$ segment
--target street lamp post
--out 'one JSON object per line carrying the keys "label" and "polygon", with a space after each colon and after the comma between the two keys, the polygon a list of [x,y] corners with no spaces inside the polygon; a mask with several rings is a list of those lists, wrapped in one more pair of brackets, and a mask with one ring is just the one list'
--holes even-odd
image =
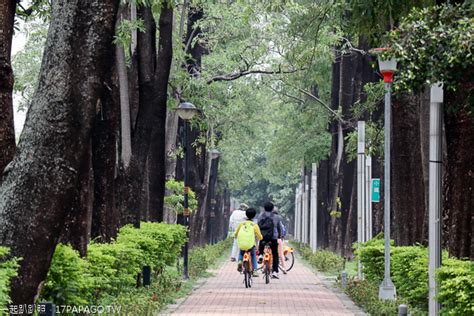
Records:
{"label": "street lamp post", "polygon": [[439,83],[431,85],[430,126],[430,145],[429,156],[430,160],[429,169],[429,260],[429,302],[428,307],[429,315],[440,315],[440,305],[437,299],[438,289],[437,281],[435,277],[436,271],[441,265],[441,258],[442,208],[442,135],[443,113],[443,85]]}
{"label": "street lamp post", "polygon": [[[176,110],[178,115],[184,122],[184,163],[184,208],[183,212],[184,224],[186,228],[187,239],[189,238],[189,217],[190,213],[189,209],[188,198],[189,189],[188,184],[188,142],[187,138],[188,130],[188,123],[194,116],[198,111],[198,110],[193,104],[186,102],[180,104]],[[188,239],[186,241],[184,246],[183,257],[184,262],[183,265],[183,275],[184,279],[189,279],[188,266]]]}
{"label": "street lamp post", "polygon": [[[386,59],[381,55],[379,55],[378,60],[380,72],[383,74],[385,86],[385,102],[384,119],[385,123],[384,152],[384,223],[384,257],[385,261],[384,278],[379,288],[379,299],[394,300],[396,297],[396,290],[390,276],[390,147],[391,143],[390,139],[391,129],[391,92],[393,73],[396,71],[397,63],[394,58]],[[382,49],[378,52],[382,52],[386,49]]]}

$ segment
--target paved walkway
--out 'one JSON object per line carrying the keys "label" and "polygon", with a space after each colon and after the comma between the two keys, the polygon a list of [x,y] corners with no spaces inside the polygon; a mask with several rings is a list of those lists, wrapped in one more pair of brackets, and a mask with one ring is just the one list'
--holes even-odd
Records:
{"label": "paved walkway", "polygon": [[287,275],[280,274],[280,280],[271,279],[270,284],[265,284],[262,277],[254,278],[252,288],[246,289],[243,283],[243,276],[236,271],[236,264],[226,261],[218,270],[214,271],[216,275],[210,278],[182,302],[177,309],[165,311],[162,315],[258,315],[318,315],[322,316],[331,315],[365,315],[342,294],[336,294],[329,289],[323,283],[311,270],[296,259],[295,266]]}

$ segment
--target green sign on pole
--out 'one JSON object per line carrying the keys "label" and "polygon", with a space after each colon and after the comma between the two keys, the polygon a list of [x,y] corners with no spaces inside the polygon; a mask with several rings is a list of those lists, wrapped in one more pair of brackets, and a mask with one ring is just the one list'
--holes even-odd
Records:
{"label": "green sign on pole", "polygon": [[372,202],[380,202],[380,179],[378,178],[373,178],[372,181]]}

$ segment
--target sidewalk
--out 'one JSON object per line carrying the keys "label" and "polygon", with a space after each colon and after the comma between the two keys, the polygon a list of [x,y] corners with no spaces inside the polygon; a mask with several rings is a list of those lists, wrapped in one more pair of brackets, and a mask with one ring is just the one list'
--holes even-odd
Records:
{"label": "sidewalk", "polygon": [[326,287],[312,271],[296,259],[294,268],[286,275],[280,274],[280,279],[271,279],[270,284],[265,284],[262,277],[255,278],[251,289],[246,289],[243,283],[243,276],[236,271],[236,264],[226,261],[219,269],[215,271],[216,275],[210,278],[199,288],[193,292],[175,310],[166,310],[161,315],[279,315],[365,315],[355,306],[342,295],[336,294]]}

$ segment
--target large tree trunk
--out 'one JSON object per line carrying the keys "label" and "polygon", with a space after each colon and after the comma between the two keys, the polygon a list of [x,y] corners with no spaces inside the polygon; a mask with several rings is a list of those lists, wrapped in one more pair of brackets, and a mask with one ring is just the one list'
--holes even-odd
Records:
{"label": "large tree trunk", "polygon": [[[329,125],[329,130],[332,136],[331,147],[331,151],[329,156],[327,169],[328,173],[327,182],[328,183],[327,190],[327,207],[325,211],[329,214],[334,210],[338,191],[335,168],[338,167],[336,163],[338,148],[339,121],[331,121]],[[331,106],[333,109],[337,109],[339,105],[339,99],[341,64],[341,55],[336,49],[335,56],[335,60],[332,65],[332,74],[331,97]],[[334,250],[336,242],[334,234],[336,219],[332,216],[329,215],[327,229],[328,249]]]}
{"label": "large tree trunk", "polygon": [[192,214],[190,224],[190,241],[191,245],[202,245],[203,240],[201,234],[205,235],[207,224],[204,219],[207,212],[207,196],[209,184],[210,164],[210,158],[205,144],[201,144],[198,148],[191,146],[192,142],[199,137],[200,132],[195,130],[187,135],[193,135],[188,139],[189,157],[189,186],[195,191],[198,202],[198,209]]}
{"label": "large tree trunk", "polygon": [[116,190],[117,182],[116,180],[118,163],[118,152],[117,145],[118,141],[119,117],[120,110],[118,92],[118,83],[113,80],[118,77],[113,66],[106,78],[111,78],[107,84],[111,89],[105,89],[99,110],[96,114],[96,117],[92,133],[92,161],[94,177],[94,201],[91,233],[91,237],[95,238],[99,237],[98,241],[107,242],[116,237],[120,222],[120,213],[116,201]]}
{"label": "large tree trunk", "polygon": [[468,105],[459,106],[463,101],[467,103],[465,97],[469,87],[458,89],[464,93],[455,92],[457,93],[448,92],[446,96],[447,101],[446,108],[457,107],[455,111],[445,110],[445,123],[447,146],[447,151],[446,172],[444,176],[444,213],[443,217],[444,223],[443,238],[450,254],[457,257],[464,257],[474,259],[474,158],[474,115],[469,109]]}
{"label": "large tree trunk", "polygon": [[14,80],[11,64],[11,48],[13,32],[15,10],[17,1],[13,0],[4,0],[0,5],[0,181],[2,177],[1,174],[7,165],[13,158],[15,151],[15,136],[13,114],[12,93]]}
{"label": "large tree trunk", "polygon": [[[176,168],[177,162],[176,151],[176,147],[178,131],[178,124],[179,118],[175,111],[168,110],[167,115],[166,123],[165,144],[165,158],[166,180],[176,178]],[[168,207],[164,206],[164,213],[163,217],[165,222],[170,223],[176,223],[176,216],[175,212]],[[171,194],[167,190],[165,190],[165,194]]]}
{"label": "large tree trunk", "polygon": [[67,210],[71,205],[79,178],[79,171],[87,157],[87,151],[96,108],[102,94],[105,70],[109,67],[111,46],[114,32],[114,22],[118,1],[92,0],[90,1],[53,1],[52,6],[52,15],[37,92],[30,106],[18,149],[10,168],[6,170],[0,192],[0,232],[1,244],[11,247],[13,255],[23,258],[19,271],[19,276],[13,280],[11,295],[14,304],[32,304],[41,282],[45,279],[64,219]]}
{"label": "large tree trunk", "polygon": [[[129,94],[129,88],[125,53],[125,49],[121,44],[117,43],[115,47],[115,54],[117,70],[119,81],[120,101],[121,139],[121,161],[126,170],[129,166],[132,153],[131,144],[131,124]],[[122,12],[119,12],[116,24],[116,31],[124,20],[122,16]],[[125,11],[125,8],[121,8],[120,11]]]}
{"label": "large tree trunk", "polygon": [[[187,154],[189,155],[189,186],[195,191],[199,206],[190,219],[190,246],[201,244],[201,240],[200,231],[206,232],[207,223],[203,220],[207,209],[207,195],[210,163],[208,158],[207,151],[205,144],[201,144],[197,147],[190,146],[202,133],[198,130],[192,130],[188,135],[189,150]],[[202,32],[199,26],[195,25],[203,18],[203,10],[199,7],[195,7],[190,10],[188,14],[188,20],[186,40],[185,42],[191,57],[186,62],[187,71],[190,76],[199,77],[201,69],[201,62],[204,52],[204,48],[199,41],[191,45],[194,39]]]}
{"label": "large tree trunk", "polygon": [[132,136],[132,158],[129,166],[122,175],[120,189],[123,200],[122,205],[122,224],[132,223],[138,228],[141,215],[141,201],[143,186],[143,178],[150,145],[154,114],[156,106],[156,102],[154,93],[155,85],[156,55],[156,42],[155,37],[156,31],[156,27],[150,7],[145,6],[141,6],[139,10],[139,15],[143,19],[145,27],[145,31],[138,34],[138,73],[139,87],[139,106],[136,123]]}
{"label": "large tree trunk", "polygon": [[420,94],[420,117],[419,121],[421,160],[421,165],[424,193],[423,191],[424,201],[424,215],[423,224],[420,243],[428,246],[428,233],[429,211],[429,138],[430,110],[430,93],[429,89],[428,89]]}
{"label": "large tree trunk", "polygon": [[318,165],[318,180],[317,186],[318,190],[317,194],[318,204],[317,229],[318,248],[322,248],[325,249],[329,248],[329,234],[328,230],[330,223],[330,218],[328,202],[329,190],[330,185],[329,181],[330,177],[330,173],[329,160],[323,160]]}
{"label": "large tree trunk", "polygon": [[[338,120],[336,132],[333,138],[332,171],[331,176],[333,181],[330,190],[330,211],[334,213],[331,219],[330,236],[330,249],[338,253],[342,254],[343,250],[345,227],[350,209],[352,185],[352,175],[354,172],[354,163],[348,163],[345,156],[344,139],[349,131],[348,128],[344,130],[342,121]],[[338,90],[338,105],[342,111],[343,117],[348,117],[349,112],[354,100],[354,88],[355,62],[358,57],[354,54],[343,54],[341,57]],[[333,86],[333,89],[337,88]]]}
{"label": "large tree trunk", "polygon": [[214,242],[215,238],[218,234],[218,230],[216,224],[218,221],[217,217],[216,200],[217,196],[216,195],[217,180],[218,172],[218,167],[219,163],[218,158],[214,159],[210,156],[211,161],[210,161],[209,186],[208,190],[207,203],[209,211],[210,212],[206,212],[205,221],[209,223],[206,233],[206,238],[201,241],[204,242],[208,240],[212,243]]}
{"label": "large tree trunk", "polygon": [[153,134],[150,155],[150,197],[150,219],[156,221],[163,221],[163,214],[166,174],[166,166],[165,162],[166,152],[166,129],[167,107],[167,99],[168,83],[172,58],[173,10],[167,1],[164,1],[162,6],[159,23],[159,28],[160,32],[159,39],[158,62],[156,76],[156,107],[154,121]]}
{"label": "large tree trunk", "polygon": [[79,183],[75,190],[76,191],[75,196],[72,202],[71,208],[66,214],[65,222],[62,229],[60,242],[65,244],[70,243],[73,248],[79,252],[82,257],[87,256],[87,248],[90,238],[93,203],[93,180],[92,157],[92,145],[91,143],[87,149],[86,157],[79,171]]}
{"label": "large tree trunk", "polygon": [[392,134],[391,167],[391,206],[392,210],[391,215],[391,236],[395,241],[395,245],[410,245],[423,240],[423,230],[425,215],[425,192],[423,174],[414,172],[414,170],[422,170],[422,160],[421,156],[422,152],[420,136],[420,97],[411,95],[403,95],[398,98],[394,98],[392,104],[392,121],[393,125]]}

